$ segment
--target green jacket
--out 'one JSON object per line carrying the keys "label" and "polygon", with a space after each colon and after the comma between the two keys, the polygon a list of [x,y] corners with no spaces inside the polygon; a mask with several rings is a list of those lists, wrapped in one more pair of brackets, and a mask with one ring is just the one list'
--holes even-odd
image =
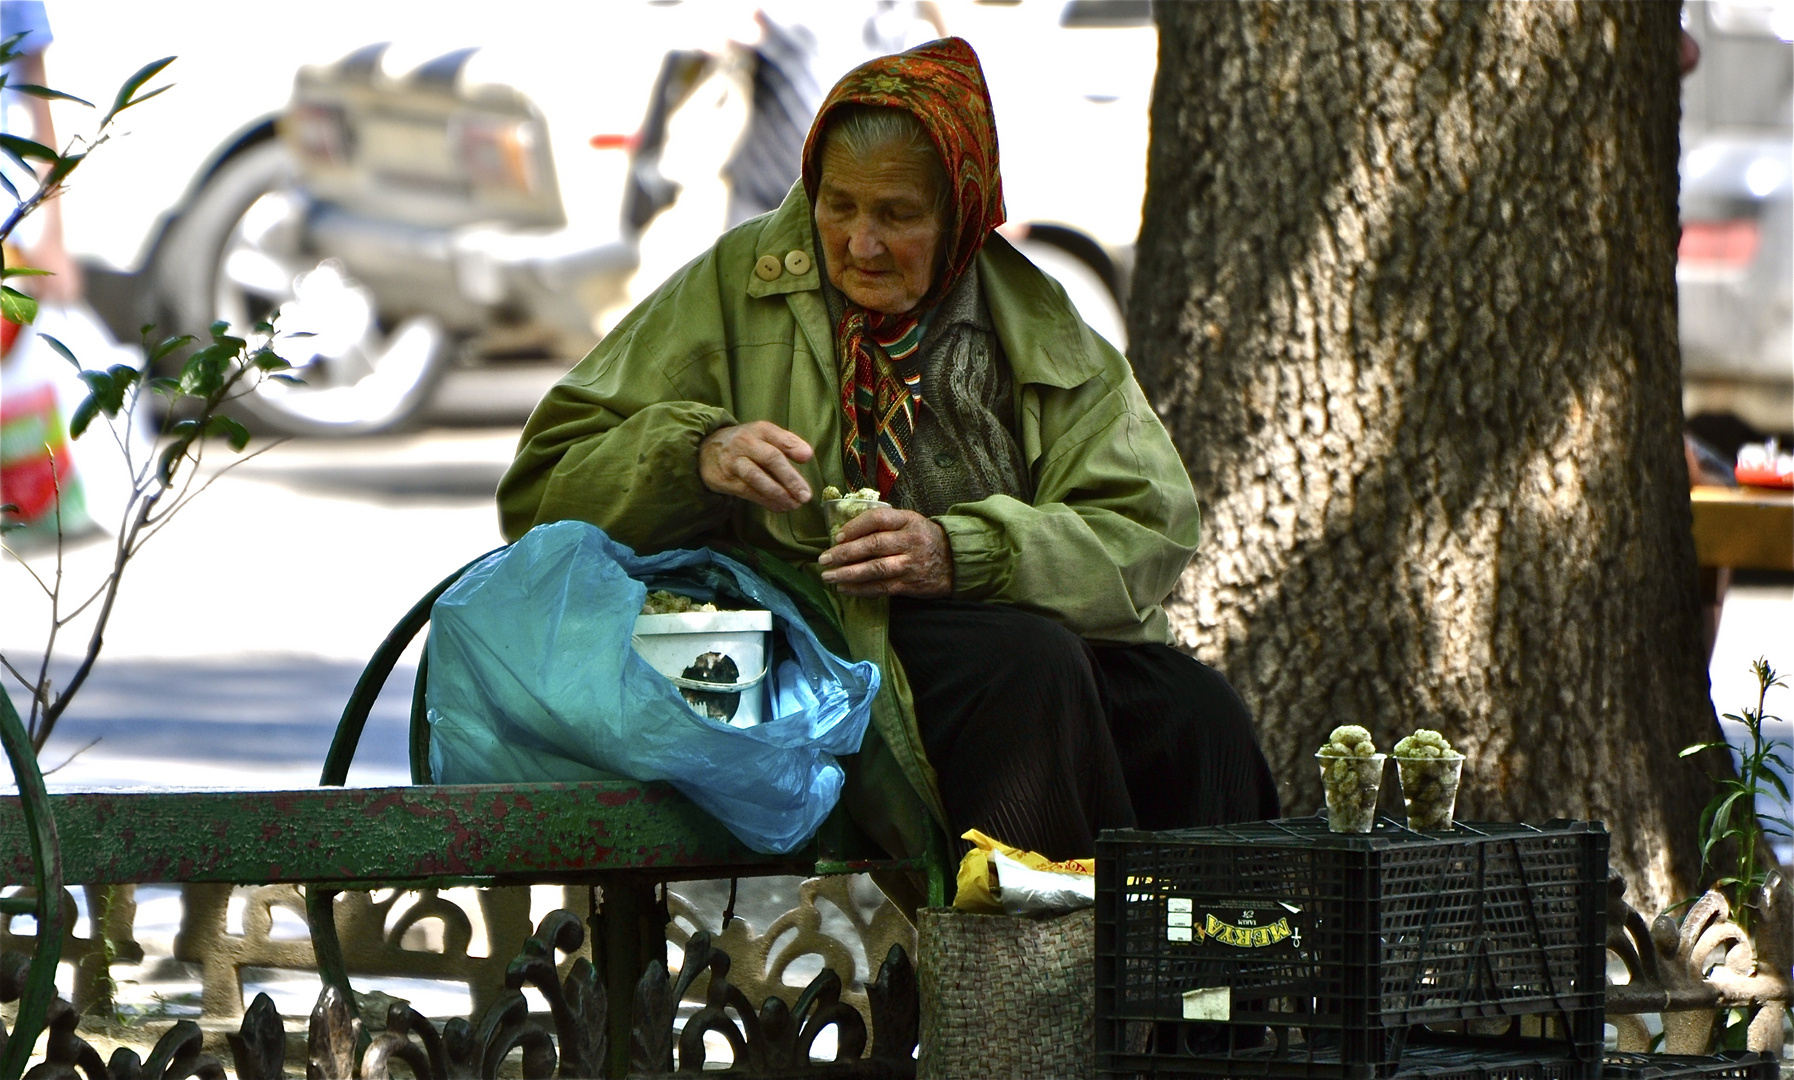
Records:
{"label": "green jacket", "polygon": [[[698,477],[697,444],[719,427],[766,419],[804,437],[818,452],[800,471],[814,490],[845,486],[839,380],[808,202],[797,185],[778,210],[731,230],[634,310],[544,397],[527,424],[517,457],[497,490],[503,531],[512,541],[537,524],[566,519],[591,521],[623,544],[646,551],[723,541],[750,544],[818,575],[815,559],[829,544],[818,501],[783,515],[708,490]],[[1090,640],[1114,643],[1168,642],[1169,624],[1161,606],[1196,548],[1200,523],[1194,493],[1180,459],[1120,354],[1081,321],[1060,286],[994,233],[979,254],[979,277],[998,337],[1013,370],[1020,441],[1036,490],[1033,506],[1004,495],[956,506],[939,518],[953,549],[955,598],[1009,604],[1049,617]],[[846,804],[859,825],[896,856],[922,853],[930,820],[946,825],[934,771],[925,758],[903,669],[886,644],[886,601],[834,597],[853,657],[878,661],[885,678],[865,745],[850,767]],[[767,254],[780,265],[769,281],[755,271]]]}

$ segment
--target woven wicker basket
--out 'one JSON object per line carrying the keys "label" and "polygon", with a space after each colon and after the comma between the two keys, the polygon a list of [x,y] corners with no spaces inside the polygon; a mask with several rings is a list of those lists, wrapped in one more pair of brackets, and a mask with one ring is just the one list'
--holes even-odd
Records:
{"label": "woven wicker basket", "polygon": [[967,1080],[992,1077],[1087,1078],[1094,1076],[1094,910],[1089,908],[1058,918],[1045,920],[972,914],[951,908],[929,908],[920,912],[919,937],[920,1047],[917,1080]]}

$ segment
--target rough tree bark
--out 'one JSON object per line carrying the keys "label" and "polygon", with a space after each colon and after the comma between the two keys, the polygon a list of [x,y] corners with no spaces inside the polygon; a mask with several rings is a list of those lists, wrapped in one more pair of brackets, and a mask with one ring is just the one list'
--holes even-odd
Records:
{"label": "rough tree bark", "polygon": [[1205,513],[1205,544],[1174,597],[1173,621],[1183,644],[1225,671],[1255,711],[1290,813],[1309,813],[1322,799],[1312,754],[1335,723],[1363,723],[1384,749],[1416,726],[1439,727],[1469,756],[1460,817],[1540,821],[1559,816],[1605,819],[1640,908],[1686,896],[1698,876],[1697,816],[1710,790],[1701,767],[1677,759],[1677,750],[1716,732],[1703,662],[1681,426],[1675,298],[1679,5],[1671,3],[1162,4],[1147,200],[1128,324],[1135,366],[1186,459]]}

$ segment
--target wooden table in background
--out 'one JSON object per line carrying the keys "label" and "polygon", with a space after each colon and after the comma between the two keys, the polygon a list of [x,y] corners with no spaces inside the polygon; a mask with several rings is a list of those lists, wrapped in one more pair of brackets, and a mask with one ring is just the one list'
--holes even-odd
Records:
{"label": "wooden table in background", "polygon": [[1696,486],[1691,491],[1694,534],[1699,564],[1704,568],[1794,570],[1794,491],[1759,488],[1735,488]]}
{"label": "wooden table in background", "polygon": [[1704,643],[1710,659],[1716,638],[1720,614],[1733,570],[1794,570],[1794,491],[1759,488],[1692,487],[1693,532],[1700,572]]}

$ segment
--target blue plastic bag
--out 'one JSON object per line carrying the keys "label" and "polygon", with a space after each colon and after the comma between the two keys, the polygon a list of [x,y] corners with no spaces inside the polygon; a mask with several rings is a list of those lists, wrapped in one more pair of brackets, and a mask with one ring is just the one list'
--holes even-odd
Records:
{"label": "blue plastic bag", "polygon": [[[804,844],[838,801],[845,773],[835,756],[859,751],[880,677],[876,664],[843,660],[824,649],[788,597],[741,564],[704,548],[638,556],[588,523],[565,521],[541,526],[468,570],[434,605],[428,645],[427,716],[432,727],[430,761],[433,776],[441,783],[564,781],[623,778],[669,781],[756,852],[783,854]],[[774,717],[755,727],[739,729],[696,713],[673,685],[635,652],[630,637],[648,588],[667,588],[708,601],[720,592],[768,609],[791,651],[770,704]]]}

